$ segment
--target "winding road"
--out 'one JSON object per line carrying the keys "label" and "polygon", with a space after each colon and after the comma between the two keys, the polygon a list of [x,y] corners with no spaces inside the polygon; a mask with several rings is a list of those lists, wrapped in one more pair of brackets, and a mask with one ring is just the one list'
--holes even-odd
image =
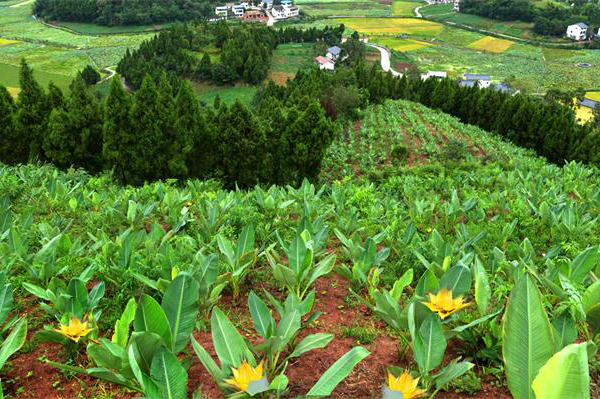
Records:
{"label": "winding road", "polygon": [[384,72],[391,72],[393,76],[402,76],[402,74],[398,72],[391,68],[391,58],[390,51],[386,48],[378,45],[367,43],[367,46],[378,49],[380,53],[381,57],[381,66]]}

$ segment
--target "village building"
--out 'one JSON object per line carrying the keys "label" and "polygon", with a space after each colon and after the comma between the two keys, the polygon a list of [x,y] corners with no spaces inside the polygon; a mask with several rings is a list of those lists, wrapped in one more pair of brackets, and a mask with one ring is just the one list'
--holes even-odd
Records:
{"label": "village building", "polygon": [[326,70],[334,70],[335,66],[334,62],[332,62],[332,60],[322,56],[319,56],[315,58],[316,65],[317,64],[321,70],[325,69]]}
{"label": "village building", "polygon": [[581,22],[579,23],[568,26],[567,31],[567,35],[570,39],[579,41],[584,40],[587,38],[588,25],[587,24]]}
{"label": "village building", "polygon": [[463,80],[459,82],[459,86],[464,87],[471,87],[475,86],[482,88],[486,88],[491,86],[491,79],[490,75],[476,74],[463,74]]}
{"label": "village building", "polygon": [[447,77],[447,72],[443,71],[430,71],[425,74],[422,74],[421,77],[422,80],[426,80],[430,78],[441,79],[443,79]]}
{"label": "village building", "polygon": [[335,61],[340,57],[341,53],[341,48],[337,46],[333,46],[333,47],[328,48],[327,53],[327,58],[328,58],[333,61]]}

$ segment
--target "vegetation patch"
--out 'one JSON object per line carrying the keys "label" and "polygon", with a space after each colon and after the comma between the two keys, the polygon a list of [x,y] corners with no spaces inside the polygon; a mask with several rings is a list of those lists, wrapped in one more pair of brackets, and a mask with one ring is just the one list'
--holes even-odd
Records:
{"label": "vegetation patch", "polygon": [[20,92],[21,90],[20,88],[16,87],[7,87],[8,92],[10,93],[13,98],[16,98]]}
{"label": "vegetation patch", "polygon": [[495,38],[496,37],[487,36],[468,45],[469,48],[490,52],[497,53],[502,53],[508,50],[514,43],[513,41]]}

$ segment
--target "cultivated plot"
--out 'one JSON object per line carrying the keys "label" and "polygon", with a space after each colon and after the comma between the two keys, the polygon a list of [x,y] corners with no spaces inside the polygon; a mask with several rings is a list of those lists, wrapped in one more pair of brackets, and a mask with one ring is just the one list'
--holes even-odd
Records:
{"label": "cultivated plot", "polygon": [[474,49],[486,51],[496,53],[502,53],[508,50],[514,43],[513,41],[495,38],[496,37],[487,36],[468,45],[467,47]]}

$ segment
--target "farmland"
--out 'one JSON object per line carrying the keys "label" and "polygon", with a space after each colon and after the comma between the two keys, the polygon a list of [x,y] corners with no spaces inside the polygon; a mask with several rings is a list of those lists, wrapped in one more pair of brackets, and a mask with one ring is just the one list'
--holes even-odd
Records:
{"label": "farmland", "polygon": [[[283,398],[308,396],[350,399],[378,397],[387,382],[387,371],[419,377],[418,389],[434,397],[471,398],[508,398],[523,386],[539,391],[565,369],[541,367],[568,354],[587,367],[580,373],[573,373],[570,382],[597,398],[600,373],[585,345],[593,355],[597,337],[598,284],[591,279],[600,272],[598,243],[600,208],[598,170],[573,163],[561,168],[454,118],[407,101],[390,101],[367,108],[363,118],[353,123],[341,122],[318,182],[297,187],[258,187],[248,190],[226,191],[215,181],[158,182],[138,187],[118,187],[109,175],[90,176],[81,171],[59,171],[47,165],[0,166],[0,186],[3,190],[0,224],[0,262],[10,274],[4,276],[5,307],[22,319],[12,322],[11,357],[1,372],[4,395],[21,399],[46,397],[127,398],[147,392],[149,381],[160,378],[155,359],[165,359],[171,378],[176,373],[178,383],[171,386],[173,398],[187,398],[200,388],[204,398],[215,399],[240,390],[222,382],[243,359],[262,377],[279,384],[266,386]],[[435,307],[432,297],[449,291],[456,303],[446,311]],[[85,329],[59,330],[60,323],[70,323],[70,311],[85,322]],[[583,309],[576,320],[563,306],[566,294]],[[127,373],[124,358],[148,375],[145,381]],[[145,345],[156,345],[145,364],[133,355]],[[260,344],[280,340],[277,334],[290,334],[281,348]],[[294,269],[304,266],[310,278],[296,281]],[[517,366],[524,363],[536,369],[532,375],[522,374]],[[440,380],[439,370],[454,370],[452,380]],[[338,377],[326,384],[320,377],[337,370]],[[437,330],[431,342],[424,339],[429,327]],[[433,359],[423,357],[434,345],[438,354]],[[53,300],[55,290],[72,305]],[[175,311],[180,310],[181,325],[172,320]]]}
{"label": "farmland", "polygon": [[430,46],[433,44],[423,41],[419,41],[417,40],[398,38],[380,37],[376,37],[371,40],[374,43],[379,44],[385,46],[390,49],[398,51],[405,52],[416,50],[425,47]]}
{"label": "farmland", "polygon": [[0,68],[7,73],[0,74],[0,84],[14,87],[16,74],[15,69],[19,65],[21,58],[26,58],[35,71],[41,82],[45,85],[52,80],[63,89],[67,89],[70,82],[77,72],[90,63],[100,69],[116,64],[128,48],[135,48],[144,40],[154,35],[150,33],[137,34],[96,36],[75,34],[71,32],[46,26],[31,17],[31,4],[18,7],[5,7],[0,10]]}
{"label": "farmland", "polygon": [[359,19],[335,19],[335,23],[342,23],[346,26],[354,30],[364,34],[382,36],[389,35],[408,34],[420,37],[433,37],[437,35],[442,31],[443,25],[434,22],[413,18],[389,18],[383,19],[365,18]]}
{"label": "farmland", "polygon": [[513,41],[501,39],[496,38],[487,36],[468,45],[469,48],[496,53],[502,53],[509,49],[514,43]]}
{"label": "farmland", "polygon": [[314,17],[335,16],[366,16],[373,17],[386,16],[390,15],[390,5],[371,0],[372,1],[358,1],[354,2],[350,1],[340,2],[321,2],[299,3],[302,10],[307,14]]}

